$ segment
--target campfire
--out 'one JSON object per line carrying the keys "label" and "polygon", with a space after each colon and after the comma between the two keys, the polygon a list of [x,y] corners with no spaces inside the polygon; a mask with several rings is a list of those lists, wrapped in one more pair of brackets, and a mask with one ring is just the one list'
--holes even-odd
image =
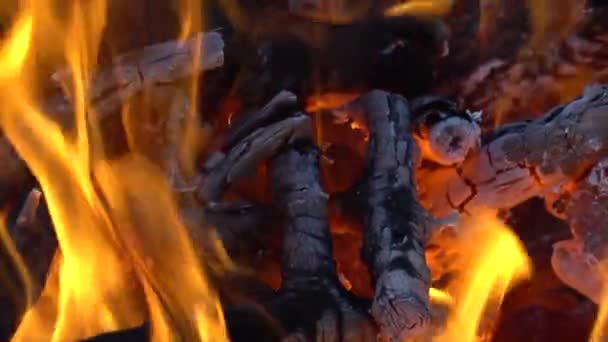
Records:
{"label": "campfire", "polygon": [[197,1],[193,0],[7,0],[0,18],[0,238],[0,341],[430,341],[608,341],[605,264],[608,260],[608,89],[608,28],[603,19],[608,13],[606,1],[376,0]]}

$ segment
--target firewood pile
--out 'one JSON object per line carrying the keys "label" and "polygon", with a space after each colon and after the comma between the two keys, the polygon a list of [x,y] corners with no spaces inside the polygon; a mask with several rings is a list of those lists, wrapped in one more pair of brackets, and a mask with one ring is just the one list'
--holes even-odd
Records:
{"label": "firewood pile", "polygon": [[[109,1],[107,23],[97,57],[100,66],[92,73],[82,99],[62,85],[74,83],[75,68],[63,66],[40,71],[46,80],[39,111],[64,132],[75,132],[82,128],[81,111],[104,143],[104,162],[135,154],[163,172],[179,225],[184,227],[212,294],[217,293],[228,339],[238,341],[450,341],[464,299],[456,296],[470,267],[484,257],[482,245],[467,239],[467,223],[490,212],[511,227],[533,270],[526,280],[514,286],[507,284],[494,309],[482,309],[472,326],[477,341],[579,341],[608,336],[602,329],[608,250],[608,84],[608,28],[603,19],[608,7],[604,1],[561,1],[558,7],[545,0],[492,1],[488,0],[438,1],[311,0],[211,2],[204,7],[201,30],[179,39],[179,19],[170,1],[139,1],[126,5]],[[65,232],[59,228],[56,198],[47,193],[48,182],[11,131],[18,119],[2,119],[0,141],[0,202],[6,227],[0,256],[0,340],[25,340],[21,322],[31,322],[32,303],[58,304],[49,299],[64,257]],[[127,230],[113,237],[123,249],[127,279],[138,279],[129,291],[156,295],[161,308],[177,297],[160,295],[180,280],[157,281],[155,266],[173,247],[147,260],[145,230]],[[77,337],[83,341],[142,341],[159,338],[158,317],[164,316],[169,327],[183,327],[172,335],[189,341],[193,323],[181,321],[176,308],[159,313],[150,305],[136,323]],[[123,203],[129,210],[105,217],[119,232],[121,224],[130,227],[128,216],[147,215],[137,196],[114,200],[95,179],[89,190],[100,195],[101,211],[111,213]],[[193,96],[183,80],[193,78],[198,86]],[[179,267],[180,259],[168,259],[166,268]],[[184,162],[186,139],[193,162]],[[152,224],[157,214],[133,222]],[[132,21],[124,18],[128,12],[137,13]],[[10,24],[3,31],[10,42]],[[165,234],[167,246],[175,242]],[[157,200],[148,194],[144,202]]]}

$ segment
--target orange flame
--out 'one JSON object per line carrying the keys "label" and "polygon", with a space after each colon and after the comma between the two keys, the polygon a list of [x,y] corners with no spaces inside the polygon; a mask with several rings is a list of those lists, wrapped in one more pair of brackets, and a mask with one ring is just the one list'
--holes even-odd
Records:
{"label": "orange flame", "polygon": [[462,228],[464,232],[462,239],[464,243],[464,250],[471,251],[464,273],[454,294],[454,307],[448,318],[446,330],[433,340],[437,342],[448,342],[457,341],[468,342],[478,341],[482,338],[479,333],[483,324],[484,315],[490,312],[497,312],[507,290],[520,280],[527,278],[531,275],[531,265],[524,248],[514,234],[491,212],[481,212],[470,218],[466,219]]}
{"label": "orange flame", "polygon": [[[45,196],[58,238],[60,250],[55,258],[41,297],[27,312],[13,337],[14,341],[55,341],[78,340],[109,331],[136,326],[149,318],[152,328],[152,340],[228,341],[218,296],[179,216],[173,193],[163,170],[142,155],[132,152],[120,158],[111,160],[106,156],[100,127],[87,96],[95,70],[100,40],[105,27],[106,1],[98,0],[73,2],[68,15],[58,15],[52,1],[22,1],[22,13],[11,34],[0,49],[0,89],[2,108],[0,116],[1,128],[38,180]],[[74,107],[76,127],[73,132],[67,132],[51,119],[35,99],[35,88],[45,81],[36,79],[34,51],[42,51],[56,57],[69,67],[70,75],[64,87]],[[196,26],[190,21],[184,33]]]}
{"label": "orange flame", "polygon": [[406,15],[423,17],[430,16],[445,16],[450,12],[454,1],[452,0],[411,0],[392,6],[384,11],[385,16],[404,16]]}
{"label": "orange flame", "polygon": [[[608,340],[608,291],[606,291],[606,286],[604,285],[604,292],[602,296],[602,300],[599,305],[599,309],[595,323],[592,332],[590,340],[592,342],[600,342]],[[599,267],[602,273],[605,285],[607,282],[608,277],[606,272],[608,269],[606,262],[600,262]]]}

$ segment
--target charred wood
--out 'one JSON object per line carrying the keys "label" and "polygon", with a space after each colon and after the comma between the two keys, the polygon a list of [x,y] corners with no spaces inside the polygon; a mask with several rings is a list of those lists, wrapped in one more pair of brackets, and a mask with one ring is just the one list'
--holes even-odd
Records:
{"label": "charred wood", "polygon": [[273,191],[285,222],[285,237],[283,248],[281,267],[282,278],[281,285],[277,298],[270,303],[270,310],[282,323],[288,334],[288,340],[311,339],[326,341],[373,341],[375,337],[375,329],[365,310],[364,302],[355,298],[343,288],[339,281],[334,260],[329,229],[327,202],[328,197],[321,187],[319,169],[319,153],[310,140],[300,140],[285,149],[271,160],[271,176],[274,180]]}
{"label": "charred wood", "polygon": [[413,136],[411,123],[412,117],[408,102],[401,97],[380,91],[373,91],[359,99],[354,105],[363,110],[370,132],[370,140],[367,160],[367,200],[366,229],[364,235],[363,257],[368,265],[374,281],[375,291],[371,312],[375,320],[380,326],[382,335],[390,340],[416,337],[427,329],[430,322],[429,298],[430,272],[425,262],[424,251],[429,232],[429,217],[418,201],[415,180],[415,172],[419,158],[419,151]]}
{"label": "charred wood", "polygon": [[602,266],[608,258],[608,236],[607,232],[608,222],[608,159],[603,159],[590,170],[588,174],[577,182],[568,183],[556,189],[556,193],[545,197],[548,208],[550,212],[566,221],[572,233],[572,239],[558,242],[554,246],[552,258],[552,267],[557,275],[563,282],[586,296],[596,303],[600,304],[605,283],[606,270]]}
{"label": "charred wood", "polygon": [[226,152],[217,152],[208,159],[203,171],[203,179],[197,190],[198,197],[203,203],[219,201],[222,194],[235,179],[245,176],[254,172],[259,162],[271,158],[285,145],[298,139],[313,136],[308,117],[302,113],[284,112],[284,106],[290,106],[294,100],[294,96],[287,93],[281,93],[262,110],[252,114],[250,118],[246,118],[241,125],[237,125],[234,131],[229,136]]}
{"label": "charred wood", "polygon": [[[114,59],[112,64],[101,68],[93,77],[87,99],[92,107],[92,112],[103,117],[115,112],[124,102],[128,98],[150,86],[172,83],[180,79],[222,66],[224,62],[224,42],[221,35],[217,32],[201,33],[190,39],[183,42],[173,41],[147,46],[142,49],[121,55]],[[48,112],[60,121],[70,121],[74,115],[69,93],[55,98],[49,105]],[[52,76],[53,80],[58,83],[69,82],[72,73],[65,69],[57,72]]]}
{"label": "charred wood", "polygon": [[427,209],[438,215],[445,215],[454,210],[471,211],[479,207],[502,208],[509,208],[532,197],[545,194],[553,187],[568,181],[579,179],[608,153],[608,89],[600,85],[587,88],[580,97],[567,104],[555,108],[540,118],[502,126],[483,139],[481,148],[477,150],[461,164],[451,167],[430,167],[420,170],[417,180],[421,190],[421,199]]}

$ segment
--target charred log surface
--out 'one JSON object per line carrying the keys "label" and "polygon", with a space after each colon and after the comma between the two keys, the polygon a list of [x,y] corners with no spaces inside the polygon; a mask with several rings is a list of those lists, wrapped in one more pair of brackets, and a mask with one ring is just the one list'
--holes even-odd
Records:
{"label": "charred log surface", "polygon": [[327,341],[374,341],[375,331],[362,302],[354,298],[343,288],[338,279],[332,248],[329,227],[327,202],[328,197],[321,187],[319,169],[319,153],[310,140],[300,140],[278,154],[271,162],[271,176],[274,181],[273,192],[285,220],[285,236],[281,266],[282,280],[278,298],[271,303],[271,310],[281,321],[292,340],[302,336],[306,338]]}
{"label": "charred log surface", "polygon": [[608,154],[608,88],[604,86],[593,86],[586,89],[582,96],[567,104],[557,107],[536,120],[525,121],[500,127],[482,141],[482,147],[461,164],[454,167],[422,169],[417,180],[422,190],[421,197],[426,208],[430,210],[436,215],[445,215],[454,210],[471,211],[479,207],[510,208],[532,197],[541,195],[553,187],[567,181],[578,179]]}
{"label": "charred log surface", "polygon": [[309,119],[306,115],[292,111],[285,112],[285,108],[291,107],[295,101],[295,97],[291,94],[285,92],[278,95],[265,107],[261,110],[244,117],[243,121],[239,124],[235,124],[235,128],[228,136],[225,152],[218,152],[209,157],[203,171],[203,180],[197,189],[198,197],[203,203],[215,202],[219,201],[222,194],[235,179],[254,173],[258,163],[274,156],[278,150],[290,142],[298,139],[312,136],[312,131],[309,123]]}
{"label": "charred log surface", "polygon": [[271,176],[275,181],[273,185],[273,190],[276,200],[285,216],[287,234],[283,246],[284,250],[282,264],[282,288],[286,290],[302,287],[300,283],[319,278],[324,279],[337,280],[328,225],[327,203],[328,195],[321,189],[319,171],[319,154],[312,144],[302,142],[302,146],[294,146],[276,156],[271,163]]}
{"label": "charred log surface", "polygon": [[364,236],[363,255],[375,283],[375,293],[371,313],[380,326],[382,335],[391,340],[398,340],[415,337],[424,332],[430,322],[429,300],[430,272],[425,262],[424,251],[429,228],[428,216],[418,201],[416,187],[414,178],[419,156],[419,151],[412,134],[410,125],[411,115],[407,101],[400,97],[379,91],[374,91],[362,97],[359,102],[366,115],[370,132],[367,178],[367,207],[366,230]]}
{"label": "charred log surface", "polygon": [[605,271],[601,266],[608,258],[608,159],[604,159],[594,166],[586,176],[574,184],[564,185],[556,197],[546,196],[548,207],[553,214],[564,219],[568,224],[572,233],[572,239],[555,243],[552,259],[552,266],[558,277],[565,283],[586,296],[596,303],[600,305],[605,281]]}
{"label": "charred log surface", "polygon": [[[145,47],[140,50],[133,51],[120,56],[113,60],[111,65],[103,67],[92,79],[92,85],[87,97],[94,108],[93,112],[102,117],[115,112],[126,99],[140,92],[145,88],[157,84],[164,84],[176,82],[180,79],[222,66],[224,62],[224,42],[222,37],[218,32],[199,33],[193,38],[184,42],[170,41]],[[73,111],[69,94],[65,96],[57,96],[49,104],[49,112],[61,122],[71,122],[73,118]],[[53,80],[58,83],[69,80],[71,73],[67,70],[60,70],[52,76]],[[200,59],[194,64],[195,56]]]}

